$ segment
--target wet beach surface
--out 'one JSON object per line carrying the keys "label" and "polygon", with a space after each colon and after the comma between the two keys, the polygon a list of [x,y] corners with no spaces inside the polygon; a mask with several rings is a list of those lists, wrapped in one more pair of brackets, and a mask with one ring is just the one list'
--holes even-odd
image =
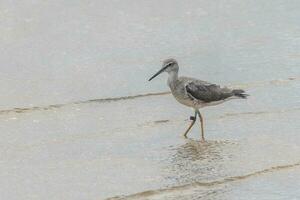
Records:
{"label": "wet beach surface", "polygon": [[[193,1],[166,0],[140,1],[37,1],[30,0],[17,3],[10,1],[1,1],[0,20],[0,66],[0,199],[64,199],[68,200],[99,199],[210,199],[215,200],[250,199],[300,199],[300,50],[299,1],[268,0],[264,1]],[[196,77],[203,80],[246,90],[251,96],[246,100],[235,100],[201,110],[204,117],[207,143],[199,143],[200,129],[199,122],[194,126],[187,139],[182,137],[193,111],[177,103],[167,91],[165,74],[148,83],[148,78],[160,68],[161,60],[174,56],[179,62],[181,75]]]}
{"label": "wet beach surface", "polygon": [[[181,136],[189,122],[188,118],[192,111],[178,104],[170,94],[146,96],[134,98],[113,100],[98,100],[64,105],[60,107],[41,108],[36,110],[12,111],[1,114],[1,178],[1,196],[8,199],[13,194],[19,197],[29,198],[74,199],[189,199],[204,197],[208,199],[299,199],[300,152],[299,119],[300,106],[298,93],[293,93],[291,88],[300,88],[300,78],[294,78],[255,84],[242,85],[252,96],[247,100],[235,100],[220,106],[207,108],[202,111],[205,118],[207,143],[199,143],[200,129],[199,124],[193,128],[187,140]],[[284,103],[275,99],[286,98]]]}

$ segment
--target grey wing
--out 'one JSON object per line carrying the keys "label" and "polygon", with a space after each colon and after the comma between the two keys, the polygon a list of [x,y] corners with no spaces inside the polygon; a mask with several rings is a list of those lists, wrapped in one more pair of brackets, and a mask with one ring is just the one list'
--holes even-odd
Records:
{"label": "grey wing", "polygon": [[200,100],[206,102],[210,102],[224,100],[232,96],[234,96],[234,94],[231,89],[226,88],[222,88],[219,86],[215,84],[213,84],[202,82],[194,82],[192,81],[185,86],[188,95],[198,100]]}

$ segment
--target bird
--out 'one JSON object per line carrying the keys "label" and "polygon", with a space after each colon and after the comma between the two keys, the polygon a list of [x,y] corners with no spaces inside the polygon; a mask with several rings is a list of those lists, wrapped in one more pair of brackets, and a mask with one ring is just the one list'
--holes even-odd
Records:
{"label": "bird", "polygon": [[204,130],[204,119],[199,110],[202,108],[209,106],[214,106],[225,102],[229,100],[236,99],[246,99],[249,95],[245,93],[245,91],[241,89],[231,89],[227,87],[221,87],[220,85],[189,77],[178,77],[179,67],[178,62],[174,58],[170,58],[163,61],[162,68],[147,81],[150,81],[160,74],[164,72],[168,72],[168,78],[167,83],[170,89],[172,94],[177,101],[182,104],[189,107],[193,108],[195,112],[194,116],[190,116],[191,123],[186,130],[183,135],[186,139],[188,133],[196,122],[198,115],[200,120],[201,126],[201,141],[205,143]]}

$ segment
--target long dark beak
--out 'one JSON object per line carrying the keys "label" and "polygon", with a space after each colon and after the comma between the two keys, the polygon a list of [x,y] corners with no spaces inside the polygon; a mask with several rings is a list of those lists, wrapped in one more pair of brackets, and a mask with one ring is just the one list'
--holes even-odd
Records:
{"label": "long dark beak", "polygon": [[164,67],[160,70],[149,79],[148,81],[150,81],[160,74],[161,73],[167,68],[165,67]]}

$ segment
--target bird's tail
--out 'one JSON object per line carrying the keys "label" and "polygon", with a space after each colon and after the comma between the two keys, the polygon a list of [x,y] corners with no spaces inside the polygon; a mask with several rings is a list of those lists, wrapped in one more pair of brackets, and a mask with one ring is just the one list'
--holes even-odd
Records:
{"label": "bird's tail", "polygon": [[245,99],[248,97],[246,96],[250,96],[244,92],[246,91],[239,89],[235,89],[237,90],[233,90],[232,92],[234,96]]}

